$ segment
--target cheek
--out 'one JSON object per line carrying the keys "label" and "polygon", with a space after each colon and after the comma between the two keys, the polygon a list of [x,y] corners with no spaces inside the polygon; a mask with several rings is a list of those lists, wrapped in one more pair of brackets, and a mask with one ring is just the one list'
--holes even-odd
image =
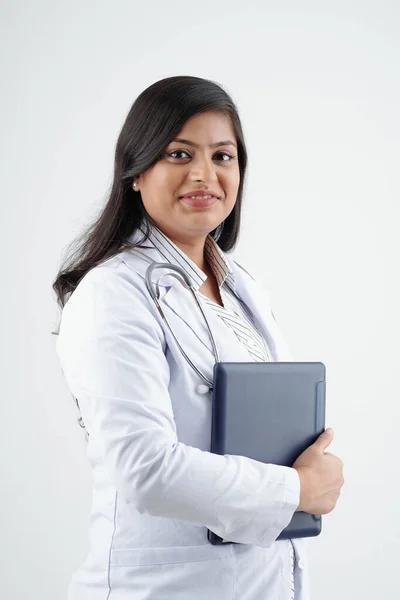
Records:
{"label": "cheek", "polygon": [[164,192],[168,189],[169,183],[169,179],[161,172],[158,176],[153,179],[149,188],[149,191],[151,191],[152,197],[155,200],[162,197]]}
{"label": "cheek", "polygon": [[161,161],[161,162],[155,164],[147,176],[147,182],[146,180],[147,189],[153,193],[162,192],[166,190],[166,189],[170,190],[177,178],[177,174],[171,169],[169,165]]}
{"label": "cheek", "polygon": [[229,174],[226,179],[226,188],[229,194],[232,195],[236,196],[239,187],[240,181],[240,173],[238,169],[237,172]]}

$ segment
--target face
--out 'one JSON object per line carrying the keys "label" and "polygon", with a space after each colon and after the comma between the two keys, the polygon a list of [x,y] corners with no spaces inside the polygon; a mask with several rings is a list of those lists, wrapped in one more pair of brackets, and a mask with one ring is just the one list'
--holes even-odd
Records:
{"label": "face", "polygon": [[[165,148],[161,158],[150,168],[135,179],[137,185],[133,189],[141,192],[142,200],[146,210],[160,228],[170,239],[190,243],[200,239],[204,240],[210,231],[216,228],[230,213],[235,205],[240,179],[236,138],[229,116],[217,111],[196,114],[187,121],[176,136]],[[184,194],[200,191],[204,191],[217,196],[207,201],[183,199]]]}

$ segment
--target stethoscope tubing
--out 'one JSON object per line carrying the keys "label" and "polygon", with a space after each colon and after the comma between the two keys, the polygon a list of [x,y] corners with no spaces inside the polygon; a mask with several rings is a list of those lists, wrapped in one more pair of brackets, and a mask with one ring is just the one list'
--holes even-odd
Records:
{"label": "stethoscope tubing", "polygon": [[[147,289],[169,331],[173,337],[182,355],[186,361],[196,373],[206,384],[211,391],[213,388],[213,382],[209,380],[193,362],[183,349],[172,329],[161,306],[159,282],[164,275],[168,275],[175,278],[183,284],[191,293],[195,301],[201,312],[208,330],[213,350],[214,357],[216,362],[220,362],[219,355],[215,340],[206,315],[188,276],[184,269],[172,263],[152,261],[147,269],[145,275],[145,281]],[[151,278],[153,271],[159,268],[167,269],[174,272],[161,274],[155,283],[155,290]],[[144,257],[149,261],[148,257]],[[138,253],[143,256],[141,252]]]}

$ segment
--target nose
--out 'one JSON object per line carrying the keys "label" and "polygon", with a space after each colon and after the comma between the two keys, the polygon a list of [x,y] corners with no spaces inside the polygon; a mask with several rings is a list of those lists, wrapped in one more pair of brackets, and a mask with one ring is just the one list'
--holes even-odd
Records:
{"label": "nose", "polygon": [[213,162],[211,158],[206,157],[202,156],[203,157],[196,157],[196,159],[191,162],[190,167],[190,171],[189,176],[192,181],[197,181],[212,182],[218,179],[216,170],[216,166]]}

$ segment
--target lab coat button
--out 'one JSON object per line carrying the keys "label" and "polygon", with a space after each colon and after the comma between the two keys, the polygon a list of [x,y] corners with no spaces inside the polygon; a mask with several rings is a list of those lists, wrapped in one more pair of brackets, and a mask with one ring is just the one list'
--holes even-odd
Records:
{"label": "lab coat button", "polygon": [[197,386],[197,392],[200,394],[204,394],[208,393],[210,389],[207,385],[203,384],[201,384]]}

